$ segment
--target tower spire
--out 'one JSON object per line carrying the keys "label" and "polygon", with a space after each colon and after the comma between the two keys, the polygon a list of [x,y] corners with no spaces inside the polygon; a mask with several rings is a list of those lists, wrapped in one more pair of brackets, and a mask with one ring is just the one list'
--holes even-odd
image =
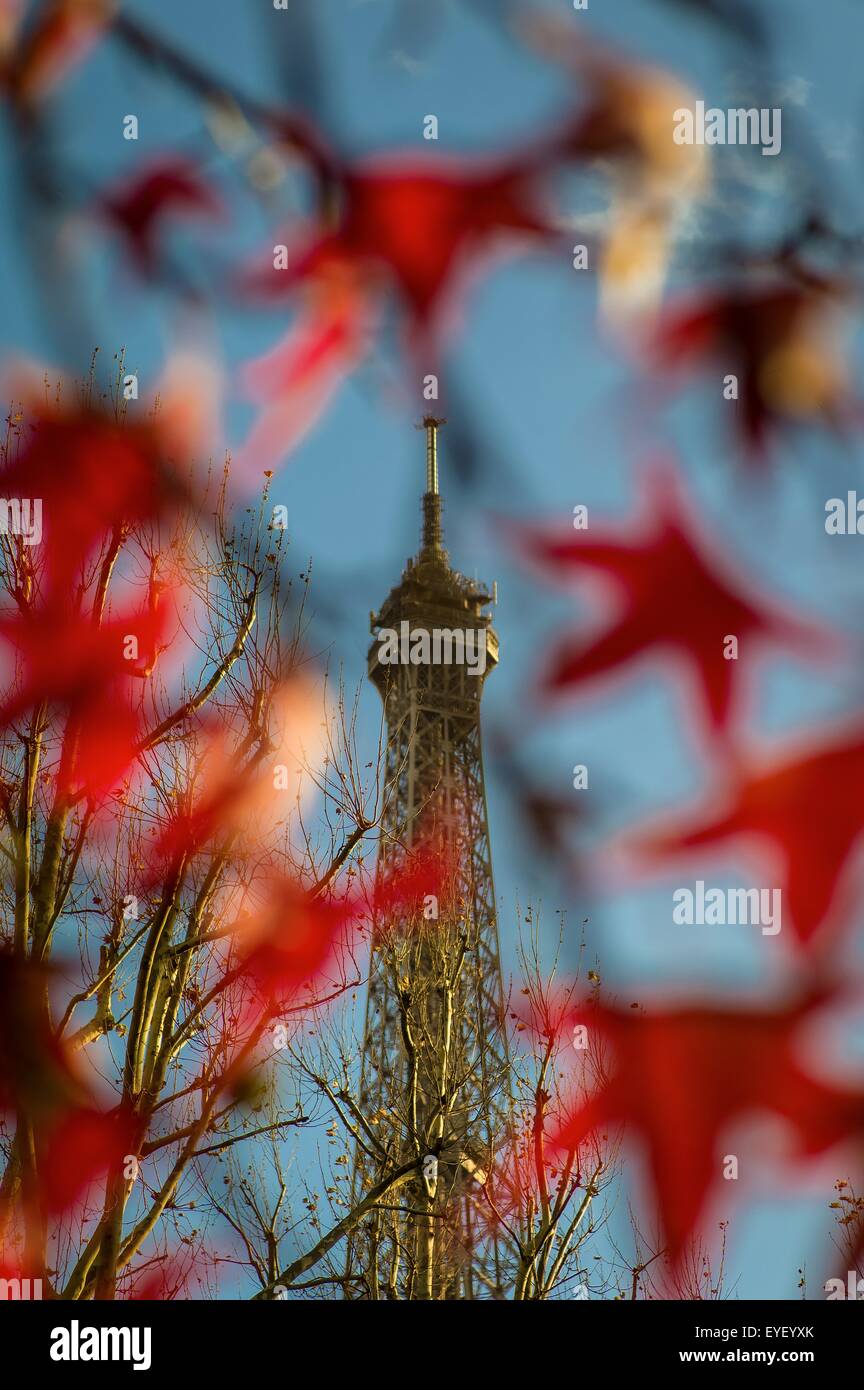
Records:
{"label": "tower spire", "polygon": [[423,499],[423,524],[422,549],[425,554],[441,555],[443,549],[441,515],[441,498],[439,488],[437,444],[438,428],[447,421],[430,415],[423,418],[422,425],[426,433],[426,489]]}
{"label": "tower spire", "polygon": [[433,416],[426,416],[422,422],[426,433],[426,493],[431,494],[439,494],[437,450],[437,435],[439,426],[446,422]]}

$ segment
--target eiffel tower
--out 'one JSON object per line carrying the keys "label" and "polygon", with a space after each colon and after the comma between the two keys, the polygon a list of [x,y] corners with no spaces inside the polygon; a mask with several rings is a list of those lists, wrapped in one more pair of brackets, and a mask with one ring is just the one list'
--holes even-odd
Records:
{"label": "eiffel tower", "polygon": [[[498,662],[498,640],[486,610],[494,596],[452,568],[443,545],[438,463],[438,419],[423,420],[426,436],[426,474],[421,547],[370,624],[376,638],[369,652],[368,673],[382,696],[386,721],[385,801],[378,870],[397,875],[431,842],[448,866],[447,893],[428,899],[420,920],[383,922],[373,929],[360,1089],[360,1110],[369,1129],[357,1148],[353,1177],[354,1203],[400,1165],[415,1159],[422,1172],[372,1210],[353,1237],[348,1251],[353,1297],[402,1300],[495,1298],[501,1287],[500,1251],[483,1190],[497,1154],[507,1142],[511,1121],[509,1071],[478,710],[484,678]],[[434,645],[406,662],[405,653],[425,634],[441,637],[439,660]],[[401,660],[385,662],[382,642],[387,633],[401,636]],[[471,633],[463,648],[454,637],[448,653],[448,634]]]}

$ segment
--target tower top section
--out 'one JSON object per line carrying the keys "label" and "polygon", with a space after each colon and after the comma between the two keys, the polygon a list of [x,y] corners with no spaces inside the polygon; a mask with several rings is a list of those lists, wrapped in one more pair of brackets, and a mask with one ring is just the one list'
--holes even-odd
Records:
{"label": "tower top section", "polygon": [[[491,593],[480,583],[465,576],[452,567],[443,543],[442,506],[439,478],[438,433],[445,420],[429,415],[416,427],[425,431],[426,489],[422,498],[422,529],[420,551],[408,559],[400,581],[387,597],[379,612],[370,614],[372,633],[378,633],[383,629],[397,629],[403,621],[413,628],[464,628],[468,626],[487,629],[490,665],[497,661],[497,639],[492,631],[490,615],[482,611],[495,601],[494,587]],[[377,644],[373,644],[370,654],[370,675],[378,672]]]}

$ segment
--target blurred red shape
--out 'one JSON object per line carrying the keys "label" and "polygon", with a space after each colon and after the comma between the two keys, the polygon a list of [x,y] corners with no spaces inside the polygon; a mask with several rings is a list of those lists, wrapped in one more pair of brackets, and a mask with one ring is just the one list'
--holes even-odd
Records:
{"label": "blurred red shape", "polygon": [[453,163],[430,173],[416,161],[389,160],[345,170],[340,181],[338,225],[333,232],[320,223],[281,266],[271,265],[244,278],[245,290],[273,301],[305,291],[307,308],[299,326],[269,353],[248,365],[243,375],[248,395],[265,408],[240,453],[250,467],[266,467],[285,453],[315,421],[341,380],[365,356],[387,295],[394,292],[407,315],[415,345],[437,322],[442,303],[459,275],[507,237],[551,238],[557,235],[542,211],[535,184],[545,171],[543,148],[496,168]]}
{"label": "blurred red shape", "polygon": [[83,1106],[69,1109],[38,1135],[37,1156],[41,1199],[49,1212],[57,1213],[70,1209],[84,1194],[89,1184],[120,1165],[133,1148],[135,1128],[131,1115],[118,1111],[107,1113]]}
{"label": "blurred red shape", "polygon": [[[377,920],[378,929],[398,928],[418,916],[423,916],[427,899],[434,898],[440,915],[443,900],[448,903],[458,896],[459,861],[457,852],[451,845],[443,843],[437,834],[429,834],[425,839],[421,830],[411,854],[386,864],[379,870],[371,900],[371,912]],[[389,923],[379,920],[389,916],[395,919]],[[435,922],[434,916],[423,919]]]}
{"label": "blurred red shape", "polygon": [[24,1201],[36,1200],[51,1214],[69,1209],[83,1194],[87,1186],[134,1150],[134,1122],[132,1116],[122,1109],[106,1114],[94,1108],[84,1082],[76,1074],[52,1027],[46,998],[51,972],[29,960],[5,951],[0,952],[0,1109],[14,1112],[19,1122],[24,1117],[32,1126],[35,1143],[37,1191],[24,1193]]}
{"label": "blurred red shape", "polygon": [[269,883],[266,889],[267,901],[261,909],[239,927],[242,957],[241,973],[266,1000],[279,999],[318,978],[334,954],[341,932],[356,912],[356,899],[328,902],[312,898],[290,879],[280,878]]}
{"label": "blurred red shape", "polygon": [[0,726],[6,725],[42,701],[61,706],[74,724],[76,746],[67,750],[72,758],[57,773],[66,791],[83,784],[94,794],[109,789],[132,763],[140,726],[132,705],[134,683],[150,676],[169,630],[172,604],[165,601],[166,590],[153,591],[147,607],[95,624],[89,614],[75,611],[67,601],[52,600],[43,607],[0,620],[0,640],[9,644],[21,658],[25,673],[19,688],[11,691],[0,707]]}
{"label": "blurred red shape", "polygon": [[548,238],[555,234],[540,204],[535,184],[544,167],[539,150],[495,167],[452,162],[431,173],[417,161],[397,158],[360,165],[345,172],[340,193],[341,210],[336,230],[312,236],[285,268],[271,267],[246,279],[247,286],[274,299],[293,291],[297,285],[330,274],[335,267],[354,273],[358,282],[373,291],[395,288],[415,325],[427,325],[456,272],[496,240],[508,235]]}
{"label": "blurred red shape", "polygon": [[644,1141],[670,1258],[679,1260],[698,1223],[711,1187],[721,1178],[723,1158],[720,1147],[723,1133],[732,1122],[764,1110],[785,1118],[794,1129],[800,1152],[814,1156],[864,1129],[864,1092],[841,1089],[809,1076],[799,1064],[795,1036],[815,1007],[810,1001],[777,1013],[694,1008],[646,1014],[634,1010],[620,1011],[597,1003],[573,1014],[573,1021],[595,1029],[613,1046],[616,1062],[594,1096],[576,1109],[553,1138],[565,1150],[575,1149],[590,1133],[620,1124],[631,1126]]}
{"label": "blurred red shape", "polygon": [[40,500],[47,570],[53,589],[66,599],[81,566],[107,537],[139,523],[160,520],[188,499],[188,492],[175,468],[167,429],[159,422],[120,420],[97,408],[86,406],[48,407],[34,396],[25,403],[24,438],[14,459],[0,474],[2,496]]}
{"label": "blurred red shape", "polygon": [[77,742],[74,772],[67,778],[59,772],[57,788],[72,793],[82,789],[89,797],[97,798],[116,787],[134,762],[143,730],[142,721],[130,702],[130,691],[122,685],[116,684],[112,687],[94,691],[81,710],[77,730]]}
{"label": "blurred red shape", "polygon": [[242,958],[241,973],[265,1000],[276,1000],[319,978],[338,951],[340,940],[347,929],[365,919],[374,918],[377,931],[402,929],[422,913],[425,899],[440,896],[445,886],[447,857],[423,848],[402,865],[395,866],[380,873],[371,894],[351,893],[328,901],[308,893],[290,879],[280,877],[265,885],[266,902],[257,912],[238,925],[237,938]]}
{"label": "blurred red shape", "polygon": [[160,233],[166,220],[193,216],[220,217],[224,211],[221,201],[192,161],[175,156],[164,156],[100,195],[96,208],[125,238],[136,266],[142,274],[151,274],[155,267]]}
{"label": "blurred red shape", "polygon": [[21,0],[14,6],[13,20],[9,21],[5,47],[4,76],[8,90],[17,101],[31,103],[42,99],[72,70],[84,61],[109,25],[116,10],[117,0],[48,0],[40,6],[33,22],[24,29],[22,22],[26,19],[27,0]]}
{"label": "blurred red shape", "polygon": [[841,919],[852,905],[851,895],[842,895],[850,860],[864,830],[864,808],[860,791],[864,769],[864,735],[857,729],[850,736],[803,749],[798,755],[784,756],[762,766],[740,767],[727,791],[714,792],[704,808],[634,833],[626,844],[639,858],[662,861],[706,850],[719,851],[732,840],[754,836],[757,848],[779,852],[781,889],[797,935],[805,943],[811,940],[836,906]]}
{"label": "blurred red shape", "polygon": [[323,250],[313,252],[290,271],[282,272],[293,289],[301,279],[306,301],[297,325],[268,352],[244,366],[242,379],[247,396],[262,409],[241,449],[239,465],[244,474],[277,463],[302,437],[320,415],[346,375],[361,361],[367,351],[379,309],[355,267]]}
{"label": "blurred red shape", "polygon": [[455,165],[445,173],[429,174],[410,164],[367,167],[353,173],[345,184],[345,218],[335,241],[341,253],[386,274],[397,288],[415,323],[428,323],[453,274],[464,266],[466,259],[488,249],[491,243],[507,234],[549,238],[553,232],[539,206],[533,185],[538,170],[528,161],[518,160],[496,169],[471,171]]}
{"label": "blurred red shape", "polygon": [[737,376],[739,396],[733,406],[738,432],[751,458],[761,459],[780,426],[819,420],[837,429],[861,421],[851,384],[843,327],[844,315],[851,299],[851,286],[845,282],[802,271],[797,279],[772,277],[765,283],[743,284],[670,306],[661,317],[649,346],[651,362],[668,371],[693,372],[714,363],[724,375]]}
{"label": "blurred red shape", "polygon": [[180,800],[154,844],[146,850],[147,867],[144,888],[152,887],[172,862],[197,854],[217,835],[239,855],[250,842],[257,852],[281,831],[287,806],[303,802],[310,769],[318,773],[324,756],[322,740],[321,693],[310,680],[298,674],[273,686],[262,718],[268,732],[256,744],[235,732],[237,710],[225,709],[223,720],[202,720],[196,744],[195,769],[187,794]]}
{"label": "blurred red shape", "polygon": [[[770,644],[799,648],[806,656],[838,650],[838,641],[817,628],[765,605],[757,596],[749,595],[736,575],[697,538],[693,524],[687,517],[679,484],[670,470],[658,467],[648,474],[647,510],[628,531],[615,532],[594,526],[562,537],[526,527],[510,526],[519,549],[556,579],[568,579],[573,572],[586,569],[598,572],[612,584],[618,607],[610,623],[595,640],[559,641],[542,681],[545,693],[564,692],[651,653],[682,657],[697,681],[708,722],[714,731],[725,730],[732,718],[735,689],[754,652]],[[734,660],[725,654],[729,637],[737,639]]]}
{"label": "blurred red shape", "polygon": [[89,614],[77,612],[65,603],[56,602],[23,616],[0,621],[0,636],[15,647],[26,666],[27,678],[22,690],[9,697],[0,708],[0,722],[7,723],[39,700],[61,701],[75,711],[83,710],[89,701],[111,681],[132,675],[145,676],[152,670],[166,627],[165,607],[139,609],[94,626]]}

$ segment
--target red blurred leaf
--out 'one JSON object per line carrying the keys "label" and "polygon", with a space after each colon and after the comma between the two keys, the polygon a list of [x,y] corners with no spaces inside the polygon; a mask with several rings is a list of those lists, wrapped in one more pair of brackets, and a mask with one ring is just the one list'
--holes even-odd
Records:
{"label": "red blurred leaf", "polygon": [[140,726],[132,706],[134,684],[150,675],[169,631],[173,594],[161,588],[153,589],[148,606],[94,625],[89,614],[75,612],[69,603],[54,601],[40,608],[0,620],[0,638],[16,650],[26,671],[19,689],[10,691],[0,707],[0,727],[9,723],[43,700],[63,708],[73,723],[76,740],[74,763],[63,767],[59,775],[66,791],[83,783],[95,794],[113,785],[132,762]]}
{"label": "red blurred leaf", "polygon": [[496,169],[470,169],[454,165],[442,173],[428,174],[416,165],[395,163],[365,166],[353,172],[345,186],[345,218],[335,240],[344,255],[385,274],[397,288],[416,324],[428,323],[455,272],[505,234],[549,238],[552,231],[537,202],[533,185],[538,170],[522,160]]}
{"label": "red blurred leaf", "polygon": [[[7,59],[5,76],[10,91],[17,100],[27,103],[42,99],[75,67],[84,61],[111,21],[116,9],[117,0],[47,0],[39,8],[34,21],[26,30]],[[17,7],[23,13],[24,5]]]}
{"label": "red blurred leaf", "polygon": [[101,1113],[91,1105],[84,1082],[74,1073],[65,1052],[52,1029],[46,1000],[50,977],[47,969],[7,952],[0,952],[0,1109],[15,1111],[18,1119],[25,1116],[34,1128],[38,1192],[24,1194],[25,1202],[36,1198],[50,1214],[67,1210],[81,1196],[87,1185],[133,1150],[134,1128],[132,1117],[124,1112]]}
{"label": "red blurred leaf", "polygon": [[241,972],[264,999],[277,1000],[318,979],[336,955],[342,935],[353,925],[371,917],[379,919],[379,929],[390,929],[421,913],[425,897],[441,893],[444,860],[427,849],[420,850],[406,864],[395,866],[380,874],[370,897],[358,892],[328,901],[308,894],[290,879],[280,878],[268,884],[266,904],[239,928],[238,939],[242,954]]}
{"label": "red blurred leaf", "polygon": [[425,900],[430,897],[438,899],[457,893],[458,861],[449,846],[441,844],[435,835],[424,841],[421,827],[414,827],[419,837],[411,855],[383,867],[379,872],[372,895],[371,912],[376,919],[385,919],[383,925],[386,930],[399,925],[399,921],[408,922],[423,911]]}
{"label": "red blurred leaf", "polygon": [[721,1138],[730,1125],[755,1111],[769,1111],[790,1121],[802,1153],[814,1155],[860,1132],[864,1124],[864,1094],[831,1086],[803,1072],[795,1052],[795,1036],[814,1008],[809,1002],[778,1013],[692,1008],[646,1015],[632,1010],[620,1011],[598,1004],[574,1014],[574,1020],[597,1029],[613,1046],[618,1063],[593,1098],[578,1107],[554,1138],[565,1149],[576,1148],[592,1131],[622,1124],[631,1126],[643,1138],[671,1259],[678,1260],[697,1225],[711,1187],[721,1177]]}
{"label": "red blurred leaf", "polygon": [[698,851],[721,851],[731,841],[753,836],[759,850],[779,852],[781,892],[799,939],[808,943],[836,907],[838,919],[853,905],[849,895],[840,892],[848,882],[848,865],[864,830],[864,808],[860,791],[864,768],[864,738],[858,728],[849,735],[779,757],[763,765],[740,769],[726,794],[712,794],[711,800],[700,810],[634,834],[629,843],[635,854],[658,862]]}
{"label": "red blurred leaf", "polygon": [[356,910],[356,901],[351,899],[329,903],[313,899],[289,879],[280,878],[268,886],[266,905],[247,923],[242,924],[241,937],[247,944],[243,946],[242,973],[264,999],[273,1000],[289,995],[305,984],[311,984],[323,971],[334,954],[340,934]]}
{"label": "red blurred leaf", "polygon": [[318,417],[341,380],[365,355],[386,296],[395,292],[416,337],[437,323],[440,308],[457,277],[507,236],[549,239],[556,234],[541,211],[534,184],[545,168],[534,153],[495,170],[451,163],[430,174],[415,161],[391,160],[358,166],[343,173],[339,192],[340,212],[335,231],[321,221],[282,269],[272,264],[244,278],[245,289],[274,302],[304,290],[308,306],[298,327],[269,354],[248,366],[244,374],[248,394],[267,407],[240,453],[250,467],[267,468],[290,448]]}
{"label": "red blurred leaf", "polygon": [[148,867],[144,890],[158,882],[166,867],[182,856],[193,857],[218,835],[240,854],[249,835],[258,850],[283,823],[286,805],[303,796],[303,768],[318,768],[323,757],[320,693],[310,681],[298,675],[271,687],[263,720],[268,730],[254,748],[244,736],[231,737],[231,712],[223,722],[201,721],[194,776],[190,780],[188,798],[181,799],[153,845],[146,852]]}
{"label": "red blurred leaf", "polygon": [[153,669],[160,644],[165,635],[168,617],[165,604],[129,612],[96,626],[88,614],[77,612],[67,603],[54,602],[49,605],[0,622],[0,636],[18,650],[28,672],[23,690],[9,697],[0,709],[0,722],[5,723],[42,699],[61,701],[74,710],[81,709],[112,681],[132,675],[145,676]]}
{"label": "red blurred leaf", "polygon": [[[547,693],[564,691],[612,671],[650,653],[684,658],[698,684],[711,728],[722,731],[732,719],[734,691],[753,654],[769,644],[790,646],[813,656],[837,648],[824,633],[749,596],[738,579],[698,540],[687,516],[679,487],[669,469],[655,469],[648,477],[648,511],[627,531],[614,532],[593,526],[559,537],[527,528],[511,528],[521,549],[558,580],[584,568],[598,572],[612,583],[617,606],[614,618],[596,639],[559,642],[542,684]],[[737,660],[723,656],[727,637],[734,636],[739,644]]]}
{"label": "red blurred leaf", "polygon": [[70,1209],[85,1192],[90,1183],[103,1176],[110,1169],[119,1166],[134,1144],[134,1124],[131,1116],[118,1112],[107,1114],[88,1107],[77,1107],[68,1110],[53,1124],[45,1128],[39,1135],[37,1155],[41,1197],[48,1212],[57,1213]]}
{"label": "red blurred leaf", "polygon": [[693,372],[715,363],[720,373],[738,376],[739,399],[726,405],[734,410],[738,431],[752,459],[763,458],[768,443],[780,426],[820,421],[838,429],[861,419],[850,383],[842,324],[851,289],[847,283],[805,272],[796,279],[772,277],[760,283],[743,284],[670,307],[662,317],[649,347],[651,363],[661,368]]}
{"label": "red blurred leaf", "polygon": [[136,266],[144,274],[152,274],[156,263],[159,235],[166,220],[193,216],[220,217],[224,211],[221,201],[191,161],[176,156],[167,156],[133,175],[100,196],[96,207],[125,238]]}
{"label": "red blurred leaf", "polygon": [[0,472],[2,496],[40,500],[48,571],[53,586],[65,599],[81,565],[107,536],[126,527],[168,515],[189,496],[167,452],[168,442],[156,423],[116,419],[98,409],[78,406],[51,410],[34,398],[25,405],[25,435],[14,461]]}
{"label": "red blurred leaf", "polygon": [[365,355],[378,309],[352,267],[337,259],[322,259],[314,278],[305,287],[307,306],[297,326],[267,354],[247,364],[242,375],[247,396],[261,407],[261,413],[240,450],[239,467],[243,473],[258,472],[275,464],[298,443],[326,407],[343,379]]}
{"label": "red blurred leaf", "polygon": [[450,162],[431,173],[415,160],[389,159],[359,165],[345,173],[341,194],[341,211],[335,231],[311,237],[286,269],[270,268],[247,279],[247,285],[270,298],[279,298],[299,285],[332,274],[335,266],[372,292],[389,287],[396,289],[415,326],[428,323],[458,270],[505,235],[548,239],[555,235],[539,203],[535,183],[544,166],[532,154],[497,167]]}
{"label": "red blurred leaf", "polygon": [[79,787],[85,788],[89,796],[97,797],[116,786],[133,763],[142,731],[141,721],[129,702],[129,691],[117,683],[103,690],[95,690],[81,708],[77,731],[76,770],[74,778],[65,784],[58,778],[58,786],[70,792]]}

